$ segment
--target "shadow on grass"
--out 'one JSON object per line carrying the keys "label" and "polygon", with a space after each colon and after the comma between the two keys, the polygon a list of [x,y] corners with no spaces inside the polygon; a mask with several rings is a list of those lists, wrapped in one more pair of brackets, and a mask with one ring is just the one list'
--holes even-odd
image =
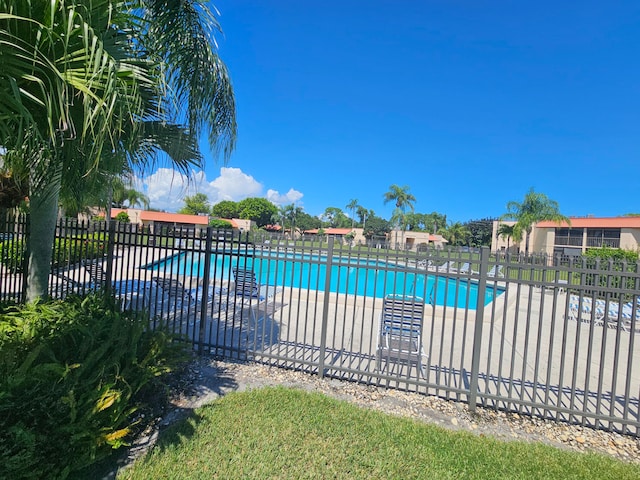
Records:
{"label": "shadow on grass", "polygon": [[159,422],[152,418],[152,422],[146,426],[139,425],[142,432],[137,438],[133,439],[130,447],[117,450],[110,456],[85,469],[71,475],[69,479],[84,479],[88,478],[103,479],[115,479],[119,471],[126,468],[139,459],[143,458],[152,448],[157,448],[161,451],[189,440],[193,435],[202,418],[195,409],[239,388],[233,376],[229,374],[227,369],[221,366],[214,367],[211,362],[203,361],[194,380],[185,393],[186,398],[174,399],[164,412]]}

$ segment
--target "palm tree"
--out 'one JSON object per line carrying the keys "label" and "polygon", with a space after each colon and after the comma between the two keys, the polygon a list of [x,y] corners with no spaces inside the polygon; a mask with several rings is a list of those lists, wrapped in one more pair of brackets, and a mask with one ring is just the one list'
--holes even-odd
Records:
{"label": "palm tree", "polygon": [[529,247],[530,237],[534,224],[543,221],[551,221],[560,224],[564,222],[570,225],[570,219],[560,213],[558,203],[548,198],[545,194],[535,192],[532,187],[521,202],[511,201],[507,203],[507,212],[499,218],[503,220],[507,219],[516,221],[515,229],[519,232],[526,232],[525,247],[525,255],[529,254]]}
{"label": "palm tree", "polygon": [[355,224],[355,212],[358,207],[359,207],[358,200],[356,199],[351,199],[349,203],[344,207],[351,211],[351,216],[352,224],[351,228],[353,229]]}
{"label": "palm tree", "polygon": [[290,227],[291,235],[291,240],[295,239],[295,230],[296,218],[302,211],[302,207],[296,207],[294,203],[283,207],[283,218],[288,221]]}
{"label": "palm tree", "polygon": [[287,217],[287,206],[280,206],[277,208],[277,212],[272,215],[271,220],[274,223],[280,225],[282,234],[285,235],[286,230],[285,229],[286,222],[285,221]]}
{"label": "palm tree", "polygon": [[75,216],[78,212],[86,211],[91,207],[101,207],[105,209],[107,219],[111,218],[111,207],[123,209],[138,206],[148,209],[150,201],[146,195],[133,187],[133,181],[131,175],[116,176],[102,172],[94,172],[81,186],[79,190],[69,192],[65,190],[61,191],[60,206],[66,216]]}
{"label": "palm tree", "polygon": [[454,222],[449,225],[444,231],[444,236],[451,245],[464,245],[467,241],[469,237],[470,232],[466,226],[459,222]]}
{"label": "palm tree", "polygon": [[521,241],[522,233],[517,224],[511,225],[500,223],[497,229],[497,235],[502,238],[507,240],[507,252],[510,248],[510,239],[514,239],[514,243],[515,242],[519,243]]}
{"label": "palm tree", "polygon": [[402,242],[404,246],[404,232],[406,211],[408,207],[413,213],[416,199],[409,191],[409,187],[405,186],[401,187],[393,183],[390,187],[389,191],[384,194],[384,203],[386,204],[393,201],[395,202],[396,208],[392,217],[392,221],[395,220],[396,225],[401,228]]}
{"label": "palm tree", "polygon": [[368,218],[372,218],[375,214],[373,210],[368,210],[362,206],[358,205],[357,210],[357,216],[358,216],[363,229],[364,230],[366,226],[366,219]]}
{"label": "palm tree", "polygon": [[149,207],[150,201],[146,195],[132,187],[132,182],[128,179],[124,179],[121,177],[113,177],[112,196],[112,206],[119,208],[133,207],[139,205],[146,209]]}
{"label": "palm tree", "polygon": [[7,149],[8,169],[29,171],[30,225],[30,250],[27,299],[44,296],[47,287],[59,196],[79,196],[91,186],[135,167],[142,169],[156,162],[158,151],[165,151],[174,165],[185,171],[202,163],[198,142],[201,132],[207,131],[211,146],[228,158],[235,144],[236,127],[234,98],[226,68],[216,54],[214,34],[221,27],[203,0],[184,0],[180,2],[157,2],[149,0],[133,0],[115,3],[104,0],[60,0],[54,4],[37,0],[0,0],[0,11],[5,12],[0,18],[0,143]]}

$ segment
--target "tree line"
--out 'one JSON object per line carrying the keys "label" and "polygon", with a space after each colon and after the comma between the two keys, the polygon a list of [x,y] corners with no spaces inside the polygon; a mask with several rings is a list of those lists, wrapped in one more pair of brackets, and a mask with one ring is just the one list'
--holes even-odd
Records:
{"label": "tree line", "polygon": [[185,197],[184,204],[179,213],[195,215],[209,215],[214,217],[209,224],[222,228],[231,226],[228,222],[225,226],[224,219],[235,218],[253,220],[258,228],[285,231],[303,231],[316,229],[321,230],[329,228],[362,228],[365,238],[384,237],[394,229],[402,231],[425,232],[442,235],[451,245],[476,247],[491,244],[493,218],[470,220],[466,222],[448,222],[446,214],[436,212],[426,213],[416,212],[413,207],[414,197],[408,191],[408,187],[398,187],[394,185],[383,198],[384,202],[393,201],[398,205],[389,220],[381,217],[372,210],[360,205],[357,199],[351,199],[344,209],[334,206],[326,207],[323,213],[317,216],[310,215],[301,207],[294,204],[277,206],[265,198],[251,197],[240,201],[224,200],[212,205],[206,195],[201,193]]}
{"label": "tree line", "polygon": [[331,228],[362,228],[365,238],[384,237],[395,229],[401,233],[403,244],[405,231],[426,232],[442,235],[451,246],[461,246],[478,247],[491,245],[494,220],[512,222],[499,224],[497,234],[509,243],[511,239],[518,243],[525,239],[525,253],[529,253],[529,243],[533,226],[540,221],[552,221],[559,224],[564,222],[570,226],[570,219],[560,212],[558,203],[543,193],[537,192],[532,188],[526,193],[522,202],[511,201],[506,204],[506,213],[497,219],[493,218],[472,219],[465,222],[448,222],[446,214],[436,212],[426,213],[415,212],[416,199],[408,187],[394,184],[383,195],[383,202],[396,204],[390,220],[380,217],[372,210],[360,205],[357,199],[351,199],[345,207],[349,215],[339,207],[329,206],[320,216],[313,216],[293,204],[278,207],[264,198],[248,198],[238,202],[226,200],[211,206],[206,195],[201,193],[185,198],[185,205],[179,212],[194,214],[207,214],[221,218],[237,218],[254,220],[259,228],[278,225],[282,230],[297,231]]}

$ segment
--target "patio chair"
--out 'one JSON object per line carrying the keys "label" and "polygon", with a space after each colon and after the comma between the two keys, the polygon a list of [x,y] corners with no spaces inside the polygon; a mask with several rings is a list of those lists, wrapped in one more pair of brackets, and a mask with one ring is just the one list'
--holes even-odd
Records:
{"label": "patio chair", "polygon": [[640,324],[640,305],[636,302],[628,302],[623,305],[621,315],[622,320],[623,320],[628,331],[639,332],[638,327]]}
{"label": "patio chair", "polygon": [[194,296],[178,279],[170,277],[162,277],[158,276],[152,278],[152,284],[157,287],[159,294],[156,299],[156,303],[153,307],[156,312],[160,312],[160,317],[164,319],[173,320],[187,316],[197,317],[198,305]]}
{"label": "patio chair", "polygon": [[254,270],[236,267],[233,271],[235,282],[233,290],[236,297],[249,306],[250,315],[253,322],[257,325],[258,321],[262,319],[267,315],[270,306],[273,311],[275,308],[275,296],[282,291],[281,287],[265,285],[261,286],[258,284]]}
{"label": "patio chair", "polygon": [[[610,300],[598,299],[593,300],[589,297],[580,297],[576,295],[570,295],[570,318],[574,320],[579,320],[586,323],[592,323],[599,326],[605,325],[609,328],[619,329],[627,333],[631,326],[634,313],[628,304],[624,304],[621,310],[618,302]],[[635,312],[636,318],[640,318],[640,312]]]}
{"label": "patio chair", "polygon": [[71,294],[82,294],[85,289],[83,284],[70,276],[67,272],[57,268],[52,268],[49,284],[49,294],[56,299],[62,299]]}
{"label": "patio chair", "polygon": [[466,274],[477,274],[480,273],[472,269],[472,267],[470,262],[465,262],[458,270],[459,273]]}
{"label": "patio chair", "polygon": [[574,295],[569,295],[568,318],[571,320],[586,323],[592,323],[597,326],[601,326],[604,325],[605,315],[603,305],[598,302],[594,305],[591,298]]}
{"label": "patio chair", "polygon": [[432,260],[428,260],[424,259],[423,260],[419,260],[416,265],[419,268],[421,268],[429,270],[435,269],[436,267]]}
{"label": "patio chair", "polygon": [[107,280],[107,273],[104,269],[102,262],[98,263],[97,259],[92,260],[83,260],[81,263],[84,268],[89,275],[90,280],[89,284],[89,288],[94,289],[98,289],[106,286]]}
{"label": "patio chair", "polygon": [[435,269],[439,272],[444,272],[455,273],[457,270],[452,265],[456,262],[448,261],[441,265]]}
{"label": "patio chair", "polygon": [[[129,310],[148,310],[153,314],[155,311],[154,306],[151,301],[151,293],[154,287],[150,282],[134,279],[111,281],[111,290],[117,299],[121,301],[123,309]],[[88,289],[99,289],[105,287],[107,283],[107,273],[104,267],[104,263],[96,259],[94,260],[85,260],[81,262],[83,267],[89,275],[90,282],[86,285]]]}
{"label": "patio chair", "polygon": [[640,317],[640,311],[634,311],[628,303],[623,305],[621,309],[618,302],[614,301],[609,301],[599,300],[603,305],[603,307],[606,311],[606,321],[607,327],[612,328],[619,329],[625,332],[629,332],[632,324],[633,317],[635,316],[637,321]]}
{"label": "patio chair", "polygon": [[487,276],[490,277],[503,277],[504,275],[502,272],[503,266],[501,265],[494,265],[492,268],[487,271]]}
{"label": "patio chair", "polygon": [[422,340],[425,302],[422,298],[397,295],[387,295],[383,301],[383,310],[380,317],[378,345],[376,355],[377,359],[376,370],[381,371],[382,361],[387,366],[391,360],[401,362],[406,362],[410,367],[412,363],[416,364],[421,375],[426,378],[425,369],[425,363],[428,358],[424,351]]}

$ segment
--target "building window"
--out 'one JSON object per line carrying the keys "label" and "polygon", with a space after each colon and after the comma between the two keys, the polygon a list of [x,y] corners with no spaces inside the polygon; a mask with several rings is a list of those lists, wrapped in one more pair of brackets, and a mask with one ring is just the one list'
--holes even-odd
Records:
{"label": "building window", "polygon": [[620,235],[621,229],[597,229],[587,229],[587,247],[604,247],[619,248],[620,244]]}
{"label": "building window", "polygon": [[560,228],[556,228],[555,233],[555,245],[582,246],[583,236],[583,229]]}

